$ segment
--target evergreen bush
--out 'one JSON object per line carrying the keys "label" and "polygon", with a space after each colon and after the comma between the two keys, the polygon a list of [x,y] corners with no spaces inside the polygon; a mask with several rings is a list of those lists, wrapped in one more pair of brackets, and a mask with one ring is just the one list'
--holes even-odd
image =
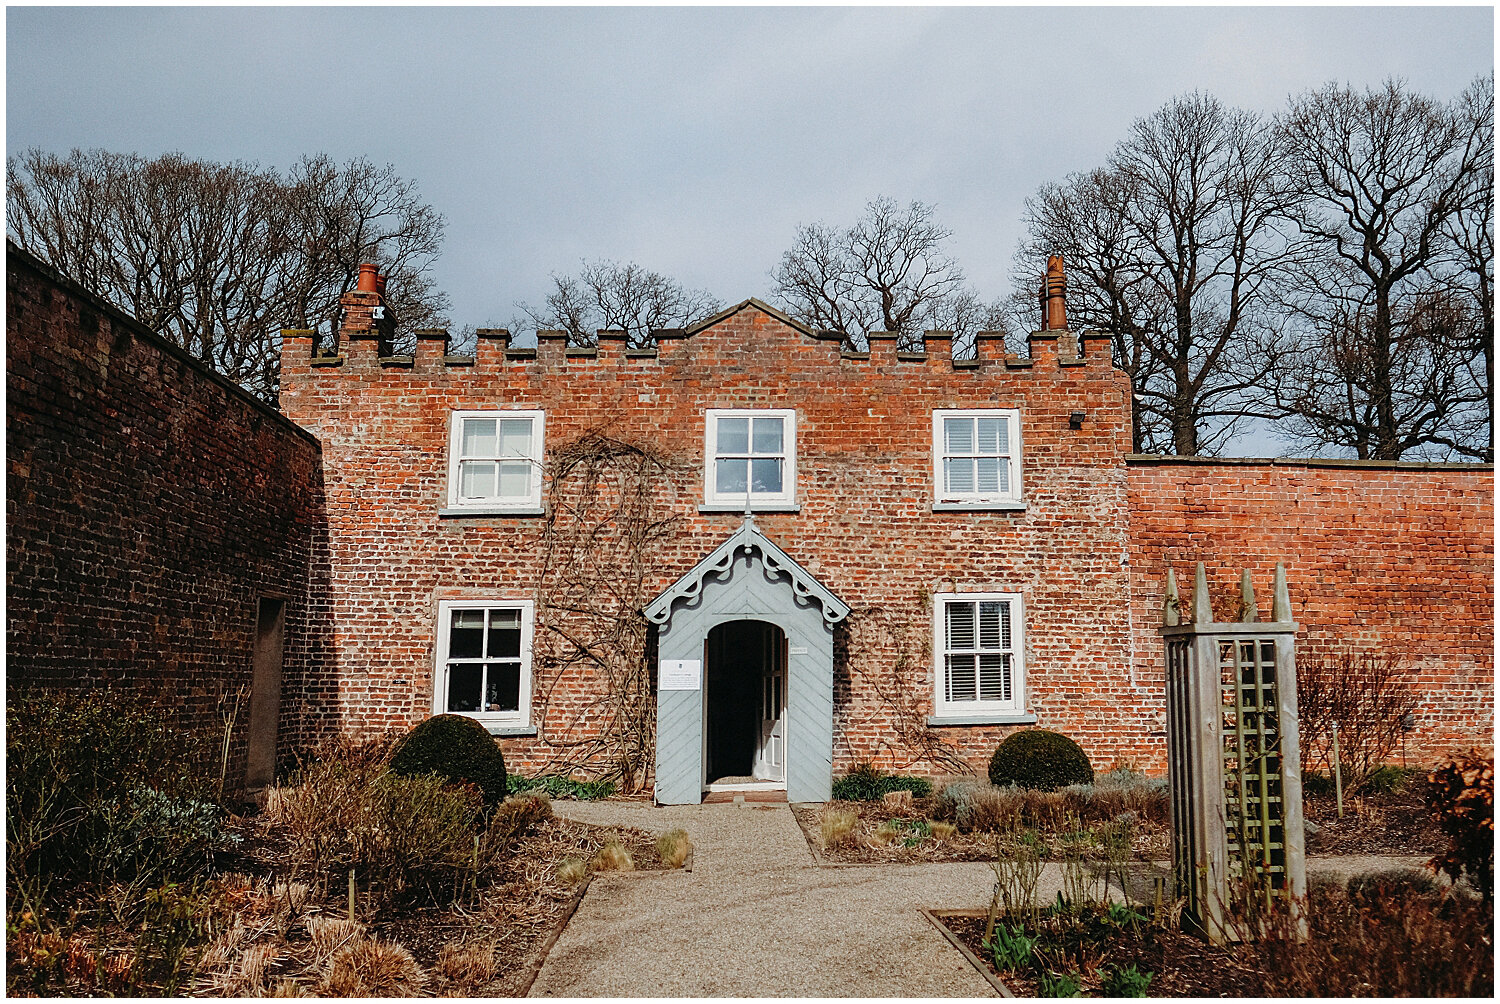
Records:
{"label": "evergreen bush", "polygon": [[832,799],[842,801],[877,801],[890,791],[910,791],[914,798],[926,797],[932,793],[932,782],[920,777],[887,774],[867,762],[859,765],[845,777],[835,780],[832,786]]}
{"label": "evergreen bush", "polygon": [[1001,743],[992,758],[989,770],[990,782],[998,787],[1013,785],[1032,790],[1052,791],[1074,784],[1093,784],[1094,772],[1086,755],[1076,742],[1060,733],[1041,729],[1028,729],[1014,733]]}
{"label": "evergreen bush", "polygon": [[416,726],[396,747],[390,765],[391,772],[406,776],[434,774],[448,781],[473,784],[481,789],[486,807],[494,806],[504,799],[507,792],[507,777],[502,753],[496,741],[478,721],[468,716],[445,714],[432,717]]}

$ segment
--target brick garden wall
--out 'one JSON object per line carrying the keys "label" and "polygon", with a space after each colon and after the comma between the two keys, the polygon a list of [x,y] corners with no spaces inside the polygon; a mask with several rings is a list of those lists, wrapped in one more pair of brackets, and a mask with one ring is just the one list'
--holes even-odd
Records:
{"label": "brick garden wall", "polygon": [[1240,570],[1250,569],[1264,619],[1269,616],[1271,579],[1276,561],[1285,562],[1294,618],[1300,623],[1299,659],[1315,659],[1339,651],[1401,654],[1421,690],[1422,702],[1408,752],[1422,758],[1453,747],[1493,745],[1494,517],[1493,469],[1486,465],[1436,465],[1360,462],[1220,461],[1174,458],[1158,460],[1132,459],[1128,465],[1133,633],[1137,676],[1149,686],[1160,709],[1164,663],[1158,627],[1166,567],[1173,566],[1185,601],[1191,595],[1194,563],[1204,560],[1217,615],[1230,620],[1237,609]]}
{"label": "brick garden wall", "polygon": [[[673,535],[647,557],[645,601],[669,585],[738,527],[738,513],[702,513],[704,410],[723,406],[796,409],[799,512],[760,515],[760,528],[855,610],[836,647],[835,772],[865,759],[926,772],[951,756],[981,766],[1008,729],[995,726],[927,727],[933,699],[932,595],[944,591],[1006,591],[1024,594],[1028,704],[1042,725],[1075,734],[1099,763],[1142,758],[1151,722],[1144,689],[1130,680],[1125,453],[1129,450],[1128,383],[1109,363],[1107,341],[1091,341],[1078,359],[1069,335],[1037,338],[1030,359],[1007,358],[999,341],[983,341],[977,366],[955,365],[944,341],[919,358],[898,357],[893,340],[876,340],[870,356],[858,359],[751,305],[689,338],[663,339],[657,354],[627,354],[622,342],[604,337],[596,354],[581,354],[545,333],[534,353],[509,347],[504,335],[482,333],[474,360],[447,358],[441,337],[419,337],[415,359],[379,359],[371,330],[343,339],[343,356],[314,362],[308,337],[287,338],[282,363],[282,408],[323,442],[332,571],[330,615],[342,677],[317,699],[326,726],[363,734],[409,724],[431,713],[437,604],[443,598],[529,599],[545,590],[544,517],[440,517],[446,503],[449,415],[452,410],[512,406],[545,409],[548,464],[593,431],[658,451],[674,468],[657,488],[654,504],[678,521]],[[932,512],[932,409],[959,407],[1021,408],[1026,512]],[[558,666],[559,630],[582,630],[562,614],[542,612],[535,633],[533,720],[539,736],[503,740],[509,762],[526,772],[550,769],[603,726],[599,677],[580,666]],[[354,298],[349,316],[368,326],[369,309]],[[550,468],[543,503],[556,502]],[[1081,429],[1069,428],[1073,411],[1086,413]]]}
{"label": "brick garden wall", "polygon": [[[7,690],[108,687],[159,695],[180,709],[183,723],[221,729],[220,700],[249,683],[259,597],[283,597],[286,602],[282,748],[298,741],[297,695],[308,683],[309,666],[331,672],[323,637],[309,625],[309,593],[320,589],[321,483],[319,446],[314,438],[108,305],[10,245],[7,249]],[[242,777],[248,699],[240,709],[231,778]]]}

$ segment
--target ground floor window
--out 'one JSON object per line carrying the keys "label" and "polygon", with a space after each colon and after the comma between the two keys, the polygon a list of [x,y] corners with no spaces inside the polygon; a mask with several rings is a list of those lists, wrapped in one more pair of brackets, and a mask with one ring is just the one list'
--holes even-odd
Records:
{"label": "ground floor window", "polygon": [[1022,711],[1024,707],[1023,684],[1022,597],[1007,593],[952,593],[934,597],[936,712],[938,716]]}
{"label": "ground floor window", "polygon": [[470,715],[487,724],[511,726],[530,724],[532,601],[444,601],[440,603],[434,712]]}

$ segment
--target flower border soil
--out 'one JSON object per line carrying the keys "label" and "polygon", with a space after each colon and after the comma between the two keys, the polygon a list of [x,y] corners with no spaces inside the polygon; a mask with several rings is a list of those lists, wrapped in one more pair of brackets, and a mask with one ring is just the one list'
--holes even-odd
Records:
{"label": "flower border soil", "polygon": [[[1260,997],[1265,995],[1260,976],[1254,967],[1260,960],[1252,953],[1247,954],[1240,948],[1216,948],[1186,933],[1173,932],[1163,960],[1167,965],[1152,965],[1154,980],[1147,993],[1149,997]],[[975,909],[930,911],[930,919],[944,928],[949,941],[959,946],[970,963],[994,982],[1000,980],[1000,973],[977,952],[986,911]],[[1007,991],[1013,996],[1034,998],[1038,996],[1037,987],[1024,975],[1011,974],[1017,989]],[[951,926],[946,919],[967,921],[971,923]],[[1213,956],[1213,965],[1206,965],[1204,956]],[[1204,974],[1211,974],[1218,979],[1211,981],[1204,979]]]}

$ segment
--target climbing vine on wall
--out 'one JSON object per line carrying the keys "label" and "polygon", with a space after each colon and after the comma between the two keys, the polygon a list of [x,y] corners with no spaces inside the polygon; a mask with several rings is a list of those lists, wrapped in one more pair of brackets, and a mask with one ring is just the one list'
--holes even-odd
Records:
{"label": "climbing vine on wall", "polygon": [[[679,532],[682,519],[677,499],[683,466],[662,450],[613,437],[600,428],[554,448],[547,471],[550,505],[541,533],[542,566],[537,593],[538,652],[544,671],[540,698],[546,722],[545,735],[553,753],[547,772],[570,773],[578,769],[615,782],[625,792],[643,788],[654,759],[655,700],[651,683],[653,635],[640,610],[648,603],[665,544]],[[593,679],[590,686],[565,688],[568,695],[589,694],[570,703],[554,699],[560,682],[583,674]]]}
{"label": "climbing vine on wall", "polygon": [[[931,708],[928,670],[930,649],[912,629],[912,618],[906,611],[875,605],[853,609],[836,638],[836,677],[847,676],[846,685],[852,689],[855,676],[868,689],[878,710],[869,715],[880,719],[878,751],[885,751],[899,768],[921,763],[945,772],[966,773],[971,768],[958,751],[925,722]],[[837,730],[849,759],[867,760],[880,756],[877,751],[852,749],[849,737],[857,731],[854,708],[860,704],[847,693],[834,703],[843,708],[843,727]]]}

